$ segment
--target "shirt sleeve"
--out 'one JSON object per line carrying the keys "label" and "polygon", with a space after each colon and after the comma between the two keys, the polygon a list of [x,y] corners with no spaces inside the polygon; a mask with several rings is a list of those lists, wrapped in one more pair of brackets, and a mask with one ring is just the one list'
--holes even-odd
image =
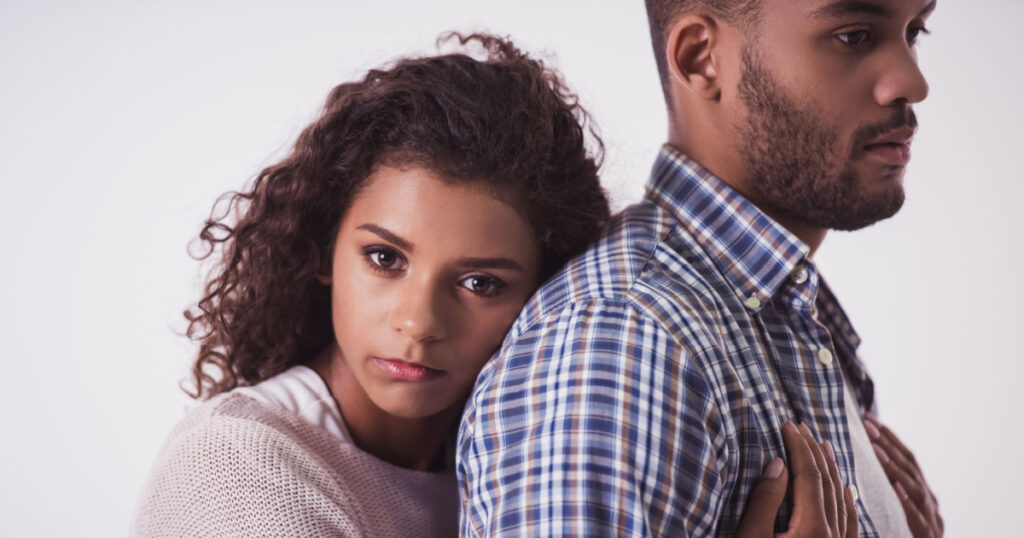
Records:
{"label": "shirt sleeve", "polygon": [[483,371],[471,396],[459,437],[457,470],[460,484],[462,536],[562,535],[567,536],[713,536],[723,503],[722,480],[726,441],[718,409],[700,368],[659,321],[640,313],[633,305],[621,301],[597,300],[573,305],[547,315],[512,337]]}

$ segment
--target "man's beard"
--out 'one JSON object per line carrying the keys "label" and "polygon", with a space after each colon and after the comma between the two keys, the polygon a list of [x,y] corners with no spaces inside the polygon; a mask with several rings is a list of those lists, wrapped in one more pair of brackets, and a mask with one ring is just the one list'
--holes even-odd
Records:
{"label": "man's beard", "polygon": [[[743,48],[743,67],[738,92],[750,112],[747,123],[740,128],[740,148],[747,170],[749,188],[767,212],[795,219],[818,227],[841,230],[857,230],[894,215],[904,203],[904,193],[901,182],[894,178],[862,178],[852,165],[864,154],[864,146],[880,135],[905,125],[917,126],[916,118],[909,106],[902,107],[900,112],[883,124],[863,126],[854,132],[852,150],[846,155],[837,128],[828,123],[824,115],[798,102],[778,84],[748,45]],[[866,189],[866,183],[888,181],[886,185],[875,185],[873,189]],[[891,174],[903,173],[898,167],[892,167]]]}

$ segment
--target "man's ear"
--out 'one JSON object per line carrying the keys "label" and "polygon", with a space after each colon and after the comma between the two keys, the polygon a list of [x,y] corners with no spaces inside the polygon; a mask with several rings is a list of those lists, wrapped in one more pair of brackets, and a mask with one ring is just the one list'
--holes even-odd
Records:
{"label": "man's ear", "polygon": [[333,281],[331,274],[319,273],[316,276],[317,281],[326,286],[331,286]]}
{"label": "man's ear", "polygon": [[671,85],[684,87],[704,99],[717,100],[722,95],[716,62],[715,47],[717,43],[719,29],[714,19],[701,15],[684,15],[673,26],[668,36],[666,53],[667,65],[672,78]]}

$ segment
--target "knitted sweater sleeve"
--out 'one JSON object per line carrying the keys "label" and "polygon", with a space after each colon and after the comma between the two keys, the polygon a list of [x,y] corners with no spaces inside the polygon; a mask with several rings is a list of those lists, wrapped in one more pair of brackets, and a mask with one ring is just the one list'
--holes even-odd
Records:
{"label": "knitted sweater sleeve", "polygon": [[352,496],[317,455],[315,448],[307,445],[284,425],[258,417],[221,412],[231,406],[229,399],[189,416],[174,430],[162,449],[144,488],[132,526],[132,536],[361,536],[360,512],[347,502]]}

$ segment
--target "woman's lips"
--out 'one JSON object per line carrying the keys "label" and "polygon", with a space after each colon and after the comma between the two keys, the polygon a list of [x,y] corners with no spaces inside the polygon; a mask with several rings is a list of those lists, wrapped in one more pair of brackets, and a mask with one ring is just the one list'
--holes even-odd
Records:
{"label": "woman's lips", "polygon": [[870,145],[865,147],[865,152],[891,165],[904,166],[909,163],[911,156],[910,143],[881,143]]}
{"label": "woman's lips", "polygon": [[407,381],[426,381],[442,375],[443,371],[427,367],[422,365],[410,363],[399,359],[387,359],[374,357],[375,364],[388,376],[395,379]]}

